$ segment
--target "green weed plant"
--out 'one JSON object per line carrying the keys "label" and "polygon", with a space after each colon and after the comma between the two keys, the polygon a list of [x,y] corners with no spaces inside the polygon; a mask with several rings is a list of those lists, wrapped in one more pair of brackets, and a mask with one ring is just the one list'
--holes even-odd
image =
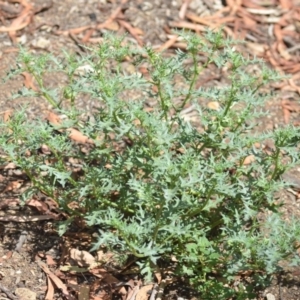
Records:
{"label": "green weed plant", "polygon": [[[284,222],[278,210],[282,203],[275,198],[276,192],[284,186],[281,176],[285,171],[299,162],[299,154],[296,149],[299,141],[299,130],[291,126],[264,132],[256,132],[257,120],[266,114],[261,108],[268,97],[261,88],[281,78],[257,59],[246,58],[234,48],[235,42],[223,38],[221,33],[209,32],[202,38],[188,32],[181,35],[187,46],[185,53],[179,50],[172,57],[158,53],[148,46],[141,51],[125,43],[123,38],[107,35],[100,45],[82,57],[66,54],[63,59],[49,55],[36,56],[21,49],[18,66],[10,75],[26,71],[35,78],[39,92],[23,89],[17,96],[36,96],[45,98],[66,119],[59,125],[52,125],[42,120],[27,120],[25,110],[15,113],[9,121],[1,123],[1,148],[5,155],[5,161],[14,162],[31,180],[32,185],[22,197],[27,199],[38,190],[53,198],[70,218],[59,225],[59,234],[63,234],[76,217],[84,218],[88,225],[99,230],[98,241],[92,246],[92,251],[104,246],[120,254],[135,257],[142,274],[150,280],[156,270],[164,271],[164,266],[172,267],[173,275],[182,277],[198,290],[201,299],[254,298],[255,292],[271,275],[280,271],[279,263],[284,260],[293,265],[300,264],[296,249],[300,238],[300,222],[292,218],[290,222]],[[197,80],[211,64],[220,69],[227,68],[228,84],[221,87],[210,88],[196,87]],[[93,142],[86,151],[69,139],[67,127],[79,130]],[[76,105],[84,93],[99,104],[90,117],[82,118],[84,111]],[[47,88],[45,77],[50,72],[64,73],[67,79],[65,85],[53,89]],[[189,105],[194,105],[201,126],[196,126],[183,117],[181,112]],[[234,287],[235,275],[249,274],[251,280]],[[130,57],[135,72],[124,72],[122,63]],[[264,150],[262,145],[267,140],[272,140],[275,146],[271,153]],[[198,99],[219,103],[216,109],[210,109]],[[150,98],[158,103],[151,109],[144,109]],[[46,145],[51,153],[45,154],[40,152],[41,145]],[[258,63],[261,70],[254,72],[246,71]],[[245,159],[251,155],[255,158],[251,164],[245,164]],[[77,173],[70,164],[70,159],[77,162]],[[148,69],[146,73],[137,72],[141,66]],[[77,202],[77,208],[71,208],[70,202]],[[88,66],[84,72],[77,72],[83,66]]]}

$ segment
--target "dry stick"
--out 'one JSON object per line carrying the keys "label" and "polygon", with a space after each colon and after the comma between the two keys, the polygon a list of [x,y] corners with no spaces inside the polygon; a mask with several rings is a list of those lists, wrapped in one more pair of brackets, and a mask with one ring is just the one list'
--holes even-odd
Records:
{"label": "dry stick", "polygon": [[87,43],[95,31],[96,30],[95,26],[93,27],[88,30],[87,31],[83,38],[80,40],[84,43]]}
{"label": "dry stick", "polygon": [[114,11],[106,21],[102,23],[95,26],[92,26],[84,36],[81,40],[83,43],[87,43],[88,42],[95,31],[97,29],[102,29],[106,27],[108,25],[117,17],[120,12],[121,14],[122,9],[122,5],[121,5]]}
{"label": "dry stick", "polygon": [[292,47],[288,49],[287,50],[288,53],[291,53],[296,51],[300,49],[300,44],[296,44],[298,45],[295,45]]}
{"label": "dry stick", "polygon": [[184,19],[185,17],[186,12],[189,5],[191,1],[192,0],[185,0],[182,5],[179,12],[179,17],[180,19]]}
{"label": "dry stick", "polygon": [[185,115],[191,112],[195,109],[195,105],[192,105],[182,110],[180,113],[181,116]]}
{"label": "dry stick", "polygon": [[116,18],[122,10],[122,6],[119,6],[111,15],[106,21],[96,26],[97,29],[101,29],[105,28],[106,25],[110,23],[115,19],[116,19]]}
{"label": "dry stick", "polygon": [[0,28],[0,32],[14,32],[22,29],[26,27],[30,22],[30,20],[32,16],[32,12],[28,11],[30,12],[25,12],[25,13],[21,15],[16,19],[12,22],[11,26],[5,27],[7,26],[1,26]]}
{"label": "dry stick", "polygon": [[10,292],[8,288],[4,287],[1,283],[0,286],[0,290],[6,294],[8,298],[13,300],[17,300],[20,298],[16,296],[15,296]]}
{"label": "dry stick", "polygon": [[106,21],[96,26],[97,29],[101,29],[105,28],[105,26],[115,20],[120,13],[122,12],[123,6],[128,0],[122,0],[121,3],[121,4],[110,16]]}
{"label": "dry stick", "polygon": [[230,12],[230,8],[231,7],[228,6],[224,7],[219,10],[214,14],[213,15],[205,16],[205,19],[208,20],[217,20],[224,17],[223,16],[223,15],[228,13]]}
{"label": "dry stick", "polygon": [[123,20],[118,20],[118,21],[122,27],[123,26],[126,30],[127,29],[130,34],[135,38],[139,45],[139,46],[143,46],[144,43],[143,42],[136,33],[134,28],[127,22]]}
{"label": "dry stick", "polygon": [[[123,6],[127,1],[128,0],[122,0],[121,3],[121,4],[111,15],[106,21],[96,26],[89,26],[91,25],[83,26],[78,28],[74,28],[69,30],[61,31],[57,31],[54,33],[59,34],[67,35],[72,34],[78,34],[84,31],[89,29],[93,30],[98,29],[102,29],[104,28],[115,19],[122,10]],[[72,36],[71,38],[73,38]]]}
{"label": "dry stick", "polygon": [[167,280],[165,279],[163,279],[160,284],[159,286],[159,290],[158,291],[156,300],[162,300],[165,287],[167,283]]}
{"label": "dry stick", "polygon": [[176,42],[178,38],[178,36],[175,36],[170,39],[159,48],[156,50],[159,52],[161,52],[168,49],[173,46]]}
{"label": "dry stick", "polygon": [[205,32],[207,28],[204,26],[197,24],[193,24],[188,22],[182,21],[180,22],[171,22],[169,23],[170,27],[175,27],[189,29],[193,30],[197,30]]}
{"label": "dry stick", "polygon": [[52,215],[44,215],[26,216],[15,216],[12,215],[8,216],[0,216],[0,221],[3,222],[33,222],[43,220],[48,220],[57,219]]}
{"label": "dry stick", "polygon": [[91,28],[91,26],[89,25],[84,26],[80,27],[67,30],[63,31],[55,31],[55,34],[69,35],[69,33],[76,34],[78,34],[86,30]]}
{"label": "dry stick", "polygon": [[234,16],[239,8],[241,7],[242,3],[242,1],[240,0],[227,0],[226,2],[228,7],[230,7],[230,16]]}
{"label": "dry stick", "polygon": [[80,51],[85,52],[86,52],[86,49],[82,46],[80,42],[75,35],[76,34],[74,34],[70,32],[69,33],[69,37],[74,41],[76,45],[80,50]]}
{"label": "dry stick", "polygon": [[186,50],[187,48],[187,44],[185,43],[180,43],[182,42],[178,43],[174,43],[172,46],[172,48]]}
{"label": "dry stick", "polygon": [[11,112],[10,108],[9,110],[7,110],[0,112],[0,116],[2,114],[7,114],[5,113]]}
{"label": "dry stick", "polygon": [[[214,20],[213,22],[208,20],[207,21],[205,17],[199,17],[198,15],[191,13],[186,13],[186,18],[194,22],[199,23],[203,25],[207,26],[213,29],[217,27],[220,27],[222,23],[218,20]],[[231,19],[234,20],[234,18]]]}
{"label": "dry stick", "polygon": [[120,6],[114,11],[112,13],[108,19],[102,23],[95,26],[96,25],[91,26],[89,25],[64,31],[57,31],[54,33],[58,34],[69,35],[71,39],[73,39],[80,48],[82,50],[85,48],[81,48],[80,44],[78,40],[74,35],[82,32],[86,30],[88,30],[88,31],[81,40],[82,43],[85,43],[89,41],[92,35],[96,29],[103,29],[113,21],[117,18],[118,15],[122,12],[123,6],[129,0],[122,0]]}
{"label": "dry stick", "polygon": [[155,300],[156,298],[156,294],[158,293],[159,287],[157,283],[155,283],[153,287],[153,289],[150,297],[149,300]]}

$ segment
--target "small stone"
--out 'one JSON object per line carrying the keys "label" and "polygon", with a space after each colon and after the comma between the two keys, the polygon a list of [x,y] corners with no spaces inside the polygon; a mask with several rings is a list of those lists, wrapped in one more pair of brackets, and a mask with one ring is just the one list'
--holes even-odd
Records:
{"label": "small stone", "polygon": [[269,293],[267,294],[266,295],[266,299],[269,300],[276,300],[274,295],[270,293]]}
{"label": "small stone", "polygon": [[93,67],[92,66],[87,64],[88,65],[83,65],[78,67],[75,71],[74,74],[81,76],[85,75],[89,73],[91,73],[95,71]]}
{"label": "small stone", "polygon": [[24,34],[18,38],[17,39],[18,43],[22,44],[23,46],[27,41],[27,36]]}
{"label": "small stone", "polygon": [[48,49],[50,45],[50,41],[44,38],[44,37],[40,37],[32,41],[32,45],[37,48],[44,49]]}
{"label": "small stone", "polygon": [[25,300],[36,300],[36,293],[35,293],[30,290],[26,288],[17,288],[15,291],[15,293],[20,299]]}

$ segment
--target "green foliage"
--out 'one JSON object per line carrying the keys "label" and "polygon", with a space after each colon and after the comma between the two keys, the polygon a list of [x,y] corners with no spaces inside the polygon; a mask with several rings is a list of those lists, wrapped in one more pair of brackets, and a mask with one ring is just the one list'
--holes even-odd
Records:
{"label": "green foliage", "polygon": [[[186,33],[181,37],[187,42],[187,52],[177,51],[175,55],[167,57],[149,48],[139,50],[123,45],[123,39],[111,36],[85,57],[79,58],[66,54],[62,60],[48,55],[37,57],[21,51],[19,66],[15,73],[26,71],[33,75],[39,87],[39,94],[68,118],[61,125],[55,127],[38,120],[27,120],[24,111],[19,112],[8,122],[1,124],[1,147],[9,160],[17,164],[32,181],[32,188],[26,192],[25,197],[39,189],[53,198],[71,217],[80,216],[85,218],[89,226],[96,226],[99,230],[99,238],[93,249],[104,245],[119,253],[135,256],[143,274],[149,278],[162,262],[172,264],[176,274],[187,278],[205,299],[226,299],[234,296],[240,299],[253,296],[255,284],[265,283],[268,277],[279,270],[279,262],[285,259],[296,265],[300,262],[295,248],[300,237],[300,225],[296,220],[288,224],[282,220],[274,195],[284,184],[280,177],[290,166],[300,162],[296,148],[300,137],[298,128],[289,127],[277,129],[273,132],[255,133],[256,122],[263,114],[261,107],[268,95],[263,94],[260,88],[280,76],[266,68],[261,61],[244,57],[234,49],[234,42],[223,38],[221,33],[208,32],[206,39]],[[220,69],[228,67],[228,84],[223,87],[207,88],[196,88],[197,80],[210,65],[215,65]],[[55,93],[46,87],[44,78],[48,71],[64,72],[69,82]],[[85,152],[70,140],[66,128],[75,127],[95,142]],[[76,103],[84,93],[99,104],[89,118],[84,118]],[[181,112],[188,104],[193,105],[198,112],[201,129],[184,119]],[[244,272],[252,273],[254,282],[233,288],[230,284],[236,275]],[[275,148],[271,154],[256,146],[267,139],[274,140]],[[135,72],[127,73],[122,68],[123,60],[130,56],[134,61]],[[220,109],[212,110],[199,103],[199,99],[218,102]],[[75,173],[69,159],[77,160],[81,172]],[[144,109],[148,100],[158,102],[151,111]],[[39,154],[40,145],[47,145],[51,154]],[[250,66],[258,63],[262,66],[260,72],[249,71]],[[59,227],[62,235],[72,221],[68,220]],[[249,165],[243,164],[250,154],[256,159]],[[148,73],[143,75],[138,72],[140,66],[147,67]],[[78,210],[67,204],[77,202]],[[81,66],[89,66],[82,72],[77,72]],[[171,256],[176,257],[177,263],[171,262]]]}

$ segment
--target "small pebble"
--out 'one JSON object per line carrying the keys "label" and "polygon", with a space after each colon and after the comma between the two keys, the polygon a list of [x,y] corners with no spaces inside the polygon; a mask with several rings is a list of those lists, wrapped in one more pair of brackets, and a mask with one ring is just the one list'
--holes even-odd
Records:
{"label": "small pebble", "polygon": [[36,300],[36,293],[35,293],[30,290],[26,288],[17,288],[15,291],[15,293],[20,299],[25,300]]}
{"label": "small pebble", "polygon": [[266,295],[266,299],[269,300],[276,300],[274,295],[270,293],[269,293],[267,294]]}

